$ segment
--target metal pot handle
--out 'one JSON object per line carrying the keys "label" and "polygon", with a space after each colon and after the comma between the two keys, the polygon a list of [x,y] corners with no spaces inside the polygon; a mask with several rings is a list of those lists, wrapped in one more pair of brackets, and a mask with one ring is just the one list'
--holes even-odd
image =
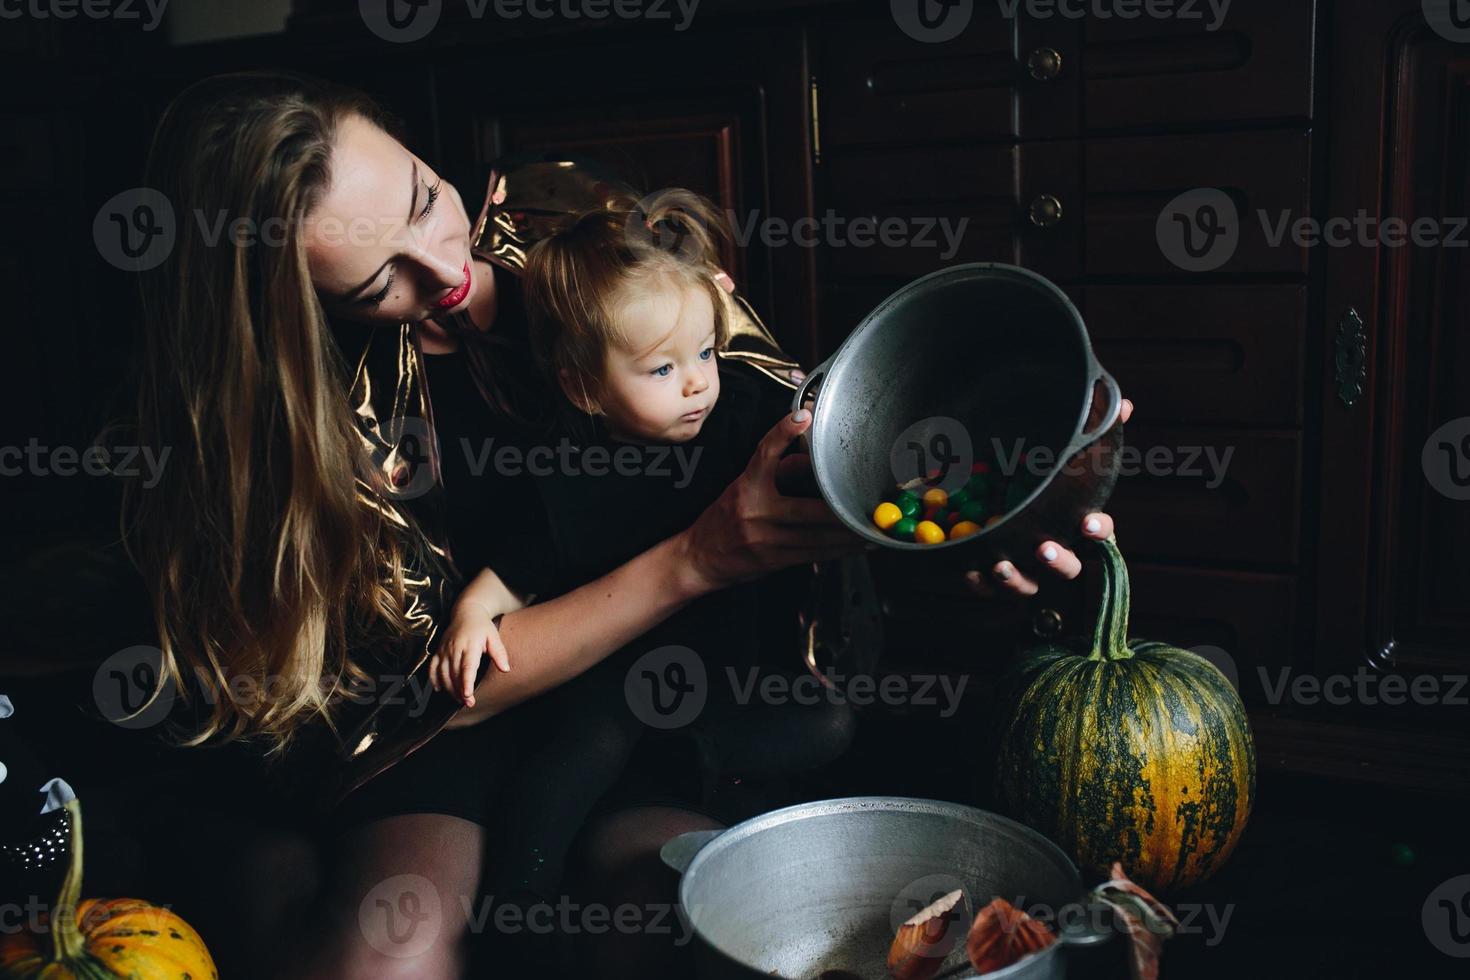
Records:
{"label": "metal pot handle", "polygon": [[1122,405],[1122,393],[1117,381],[1099,364],[1094,359],[1089,380],[1090,397],[1095,397],[1097,385],[1102,383],[1107,400],[1107,406],[1100,421],[1091,428],[1084,427],[1076,439],[1067,449],[1063,458],[1068,459],[1081,452],[1110,430],[1119,421]]}
{"label": "metal pot handle", "polygon": [[820,392],[820,386],[812,392],[812,384],[826,374],[835,359],[835,354],[809,372],[796,390],[793,398],[792,407],[793,412],[801,408],[809,393],[814,400]]}
{"label": "metal pot handle", "polygon": [[688,868],[699,851],[709,843],[722,834],[724,829],[686,832],[666,842],[660,850],[660,857],[667,866],[682,875]]}

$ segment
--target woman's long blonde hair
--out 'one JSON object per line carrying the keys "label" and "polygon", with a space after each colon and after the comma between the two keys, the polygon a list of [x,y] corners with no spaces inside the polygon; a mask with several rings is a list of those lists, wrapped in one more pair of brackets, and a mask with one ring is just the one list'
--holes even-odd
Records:
{"label": "woman's long blonde hair", "polygon": [[[172,202],[178,235],[167,261],[142,276],[145,350],[136,417],[141,445],[172,450],[156,487],[129,486],[124,511],[124,538],[151,591],[165,674],[182,693],[200,685],[210,695],[185,743],[254,736],[278,752],[305,720],[331,718],[342,686],[363,676],[347,652],[357,636],[381,626],[406,632],[403,551],[414,548],[368,501],[377,485],[360,444],[346,394],[349,380],[310,277],[301,231],[328,183],[335,136],[342,121],[356,114],[381,124],[382,116],[365,97],[304,76],[253,73],[212,77],[185,90],[164,113],[151,147],[147,184]],[[228,229],[241,218],[258,236],[234,239]],[[214,242],[203,231],[225,228]]]}

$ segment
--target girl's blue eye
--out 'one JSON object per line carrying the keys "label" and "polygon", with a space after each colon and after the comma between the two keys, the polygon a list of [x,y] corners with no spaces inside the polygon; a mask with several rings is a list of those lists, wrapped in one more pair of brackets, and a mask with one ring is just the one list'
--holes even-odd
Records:
{"label": "girl's blue eye", "polygon": [[666,377],[672,371],[672,365],[667,364],[653,370],[653,374],[660,377]]}
{"label": "girl's blue eye", "polygon": [[713,347],[706,347],[700,354],[701,360],[709,360],[713,355],[714,351]]}

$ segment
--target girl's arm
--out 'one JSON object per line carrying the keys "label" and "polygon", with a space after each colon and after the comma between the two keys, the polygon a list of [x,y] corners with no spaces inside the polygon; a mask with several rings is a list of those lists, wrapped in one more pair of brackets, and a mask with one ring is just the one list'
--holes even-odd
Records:
{"label": "girl's arm", "polygon": [[791,566],[840,557],[863,549],[861,539],[843,527],[822,500],[783,496],[775,487],[783,451],[810,423],[809,411],[783,418],[762,440],[745,472],[688,529],[664,541],[606,575],[565,595],[506,614],[498,627],[515,668],[509,673],[487,673],[475,690],[475,707],[461,710],[450,726],[471,725],[569,680],[644,633],[699,596]]}

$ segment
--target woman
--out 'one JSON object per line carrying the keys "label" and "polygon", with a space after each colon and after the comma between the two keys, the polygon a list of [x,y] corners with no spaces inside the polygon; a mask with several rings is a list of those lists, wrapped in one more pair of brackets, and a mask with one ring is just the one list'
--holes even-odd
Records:
{"label": "woman", "polygon": [[[261,691],[259,696],[194,699],[191,742],[252,741],[316,778],[334,764],[335,794],[368,815],[340,836],[319,882],[291,855],[249,862],[265,881],[238,901],[265,933],[299,907],[320,911],[320,923],[288,930],[311,940],[286,958],[303,976],[459,976],[484,852],[494,848],[482,825],[444,801],[446,744],[494,729],[505,709],[554,688],[639,636],[699,595],[795,566],[852,554],[861,547],[819,500],[785,497],[775,489],[784,451],[810,422],[804,411],[782,421],[763,440],[745,472],[695,523],[603,577],[560,597],[509,611],[486,641],[508,649],[512,669],[486,673],[468,710],[442,695],[416,718],[394,710],[377,683],[388,671],[420,668],[460,582],[445,542],[437,480],[424,483],[400,459],[404,420],[439,426],[424,378],[424,356],[462,351],[485,402],[509,416],[536,398],[513,358],[486,348],[517,299],[506,248],[471,250],[472,229],[456,189],[390,135],[376,109],[361,97],[309,79],[246,74],[205,80],[179,96],[158,127],[147,180],[180,214],[178,241],[167,262],[144,277],[146,348],[139,416],[141,445],[172,445],[174,461],[157,487],[129,495],[129,545],[151,589],[166,672],[184,689]],[[710,822],[667,808],[610,817],[586,835],[605,879],[651,888],[648,866],[663,839]],[[406,947],[384,942],[363,919],[376,907],[427,908],[380,891],[403,876],[426,883],[437,907],[430,941]],[[1043,541],[1037,552],[1063,578],[1078,574],[1076,555]],[[1037,585],[1006,564],[990,579],[1004,590],[1030,595]],[[198,231],[236,220],[250,233],[211,242]],[[760,346],[757,320],[749,360],[774,371],[783,360]],[[296,905],[269,900],[289,867]],[[1112,532],[1106,515],[1092,515],[1084,533],[1100,539]],[[987,594],[992,586],[971,572],[971,587]],[[251,969],[287,974],[262,958]],[[480,737],[487,754],[506,746]]]}

